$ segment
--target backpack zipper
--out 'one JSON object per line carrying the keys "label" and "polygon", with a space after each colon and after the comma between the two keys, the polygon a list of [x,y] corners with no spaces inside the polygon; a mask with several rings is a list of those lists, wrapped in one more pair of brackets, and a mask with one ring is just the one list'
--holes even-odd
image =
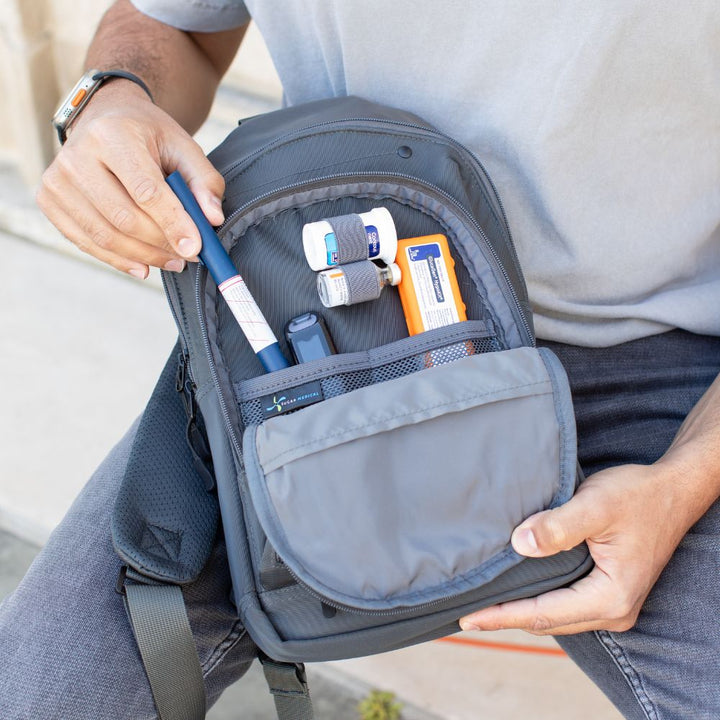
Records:
{"label": "backpack zipper", "polygon": [[499,208],[504,229],[507,235],[513,261],[519,274],[522,275],[504,206],[502,200],[492,179],[483,164],[473,151],[452,137],[433,127],[405,121],[370,117],[359,117],[357,118],[345,118],[325,121],[294,130],[276,138],[222,170],[222,175],[226,176],[240,166],[247,163],[272,147],[277,146],[294,137],[301,136],[324,127],[356,123],[368,123],[376,125],[388,125],[417,131],[421,134],[431,138],[440,138],[469,158],[471,163],[490,187],[493,193],[493,198]]}
{"label": "backpack zipper", "polygon": [[[362,173],[336,173],[312,180],[286,185],[261,195],[232,212],[218,229],[218,235],[222,240],[232,224],[242,215],[265,203],[274,197],[280,197],[294,190],[330,184],[337,184],[338,180],[358,179],[368,181],[372,179],[398,179],[432,191],[450,205],[467,220],[484,242],[485,246],[504,280],[506,290],[512,299],[512,303],[518,310],[522,328],[525,332],[525,342],[530,346],[535,346],[534,336],[522,306],[508,274],[483,229],[471,213],[451,195],[436,185],[407,174],[386,172],[382,173],[364,172]],[[507,229],[511,249],[512,241]],[[513,247],[513,256],[516,261],[515,251]]]}
{"label": "backpack zipper", "polygon": [[[422,181],[415,177],[398,173],[348,173],[344,174],[334,174],[313,180],[284,186],[271,192],[265,193],[235,210],[217,231],[221,241],[231,226],[239,216],[266,202],[272,197],[283,195],[293,190],[327,184],[332,181],[358,178],[401,179],[431,190],[448,202],[462,214],[485,242],[486,247],[505,281],[505,287],[518,311],[528,344],[534,346],[534,339],[520,302],[510,280],[495,251],[478,222],[458,201],[436,185]],[[228,433],[238,457],[242,457],[240,442],[235,432],[227,405],[220,387],[219,379],[211,351],[207,329],[202,310],[202,282],[206,277],[206,269],[201,265],[196,273],[195,284],[195,300],[201,333],[212,380],[214,385]]]}

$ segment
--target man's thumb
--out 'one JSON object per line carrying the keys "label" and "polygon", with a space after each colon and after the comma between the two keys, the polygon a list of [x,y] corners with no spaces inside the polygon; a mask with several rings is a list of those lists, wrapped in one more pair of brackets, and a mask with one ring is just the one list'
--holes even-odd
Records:
{"label": "man's thumb", "polygon": [[582,511],[581,504],[577,496],[567,503],[557,508],[541,512],[528,518],[514,530],[511,539],[514,550],[523,556],[543,557],[571,549],[588,538],[591,529],[587,526],[588,515]]}

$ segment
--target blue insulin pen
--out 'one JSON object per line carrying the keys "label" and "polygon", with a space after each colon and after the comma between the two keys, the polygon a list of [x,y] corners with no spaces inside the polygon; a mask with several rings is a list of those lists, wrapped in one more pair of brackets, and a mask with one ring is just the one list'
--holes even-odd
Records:
{"label": "blue insulin pen", "polygon": [[202,241],[202,248],[199,255],[214,280],[243,332],[264,368],[266,372],[273,372],[290,366],[279,346],[277,339],[247,287],[220,241],[179,172],[175,171],[166,178],[168,183],[198,228]]}

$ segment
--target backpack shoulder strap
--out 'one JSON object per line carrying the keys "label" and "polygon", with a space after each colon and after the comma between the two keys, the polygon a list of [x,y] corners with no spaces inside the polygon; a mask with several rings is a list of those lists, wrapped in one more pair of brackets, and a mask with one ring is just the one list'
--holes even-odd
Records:
{"label": "backpack shoulder strap", "polygon": [[285,663],[272,660],[261,653],[259,657],[270,692],[273,696],[277,714],[279,720],[313,720],[314,716],[304,665],[300,663]]}
{"label": "backpack shoulder strap", "polygon": [[126,609],[150,685],[160,720],[204,720],[206,712],[206,697],[202,671],[190,625],[187,616],[181,588],[176,585],[134,582],[122,574],[122,591]]}
{"label": "backpack shoulder strap", "polygon": [[199,435],[194,401],[187,380],[185,357],[176,345],[169,358],[140,421],[113,512],[112,533],[115,550],[125,563],[116,588],[122,595],[161,720],[201,720],[205,717],[206,701],[203,677],[180,586],[196,579],[205,565],[211,552],[218,525],[218,503],[208,480],[209,472],[198,468],[197,441]]}

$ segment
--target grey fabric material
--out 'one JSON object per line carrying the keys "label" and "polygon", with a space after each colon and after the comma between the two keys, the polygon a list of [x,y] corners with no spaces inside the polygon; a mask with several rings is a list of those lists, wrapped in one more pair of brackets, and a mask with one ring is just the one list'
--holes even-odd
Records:
{"label": "grey fabric material", "polygon": [[125,583],[126,606],[133,625],[133,630],[153,694],[160,720],[204,720],[206,711],[205,691],[202,670],[187,615],[181,590],[178,586]]}
{"label": "grey fabric material", "polygon": [[[493,336],[473,337],[471,333],[468,338],[458,342],[451,342],[440,345],[434,344],[426,350],[410,355],[404,354],[401,358],[384,362],[374,362],[370,359],[354,368],[326,370],[318,375],[319,379],[312,384],[321,388],[323,398],[327,399],[345,394],[373,384],[385,382],[426,369],[431,364],[436,367],[462,358],[470,354],[479,354],[499,351],[499,344]],[[241,415],[246,426],[259,424],[268,419],[267,397],[241,401]],[[302,393],[307,386],[294,387],[290,384],[297,381],[291,380],[285,383],[276,385],[280,392],[290,389]]]}
{"label": "grey fabric material", "polygon": [[[248,400],[312,380],[316,380],[331,375],[355,372],[374,371],[390,363],[394,363],[441,348],[476,339],[494,340],[494,336],[485,323],[479,320],[469,320],[465,322],[439,328],[357,352],[345,352],[269,374],[261,375],[235,384],[235,390],[239,403]],[[416,369],[427,367],[423,364]]]}
{"label": "grey fabric material", "polygon": [[263,592],[258,600],[249,596],[245,599],[243,614],[258,643],[277,659],[294,660],[304,656],[307,661],[346,659],[349,653],[358,656],[387,651],[459,631],[458,618],[482,607],[548,591],[564,585],[585,574],[593,564],[586,547],[582,546],[540,562],[535,559],[525,559],[480,588],[433,603],[431,617],[426,605],[387,612],[362,613],[349,609],[339,609],[334,617],[329,621],[317,597],[300,584]]}
{"label": "grey fabric material", "polygon": [[[238,399],[257,398],[260,388],[293,388],[304,376],[319,372],[326,381],[335,367],[357,365],[357,373],[371,378],[352,387],[335,387],[334,399],[344,403],[374,383],[397,389],[414,373],[455,360],[466,330],[472,339],[488,340],[475,353],[533,345],[526,292],[500,203],[482,166],[466,151],[411,115],[353,97],[286,110],[244,122],[210,157],[226,178],[225,210],[228,218],[220,237],[272,327],[279,333],[287,319],[305,311],[321,312],[340,355],[266,376],[203,267],[193,266],[177,277],[165,273],[169,296],[181,330],[186,333],[194,378],[200,378],[197,397],[210,437],[236,603],[251,636],[266,653],[279,660],[302,661],[373,653],[436,636],[474,604],[526,596],[566,583],[589,569],[587,548],[533,563],[518,557],[507,544],[513,520],[506,515],[501,530],[491,520],[485,558],[470,558],[462,544],[439,548],[440,572],[413,550],[400,562],[425,566],[415,587],[405,574],[394,587],[386,582],[388,568],[379,563],[388,597],[356,597],[320,582],[302,568],[273,515],[273,504],[257,498],[266,493],[252,443],[242,446],[243,417]],[[396,288],[386,288],[377,300],[357,306],[322,309],[302,248],[301,231],[305,222],[366,211],[379,205],[389,209],[401,238],[444,232],[448,237],[470,322],[422,338],[409,338]],[[561,376],[536,353],[532,364],[546,391],[487,404],[498,409],[500,424],[515,431],[511,403],[539,404],[548,417],[538,433],[523,425],[525,435],[551,444],[555,478],[524,494],[539,507],[567,498],[575,484],[575,462],[567,459],[573,427],[561,417],[569,405]],[[389,436],[422,429],[419,438],[404,443],[404,455],[429,450],[424,425],[445,436],[456,431],[452,416],[478,412],[483,404],[450,394],[458,403],[454,411],[435,416],[426,405],[427,420],[384,429],[373,436],[385,452]],[[291,582],[268,593],[261,582],[267,535],[285,563],[307,585]],[[322,611],[320,597],[347,600],[367,613],[343,612],[329,619]],[[335,511],[317,492],[313,508],[301,510],[320,527],[318,513]],[[461,493],[472,487],[468,468],[480,460],[471,453],[458,481]],[[385,356],[413,365],[410,373],[377,364]],[[297,473],[303,484],[318,471],[310,466]],[[375,489],[368,499],[381,506],[385,498]],[[370,426],[377,408],[363,408]],[[475,436],[467,436],[462,451],[474,447]],[[337,448],[329,446],[315,455],[329,457]],[[449,498],[442,514],[446,521],[454,501]],[[249,488],[246,478],[261,487],[259,496]],[[456,437],[448,454],[460,456]],[[352,370],[336,381],[353,383]],[[436,498],[429,483],[424,500]],[[297,457],[288,467],[303,464],[307,457]],[[354,563],[361,553],[354,551],[346,556]],[[432,339],[420,355],[419,343]],[[314,406],[298,410],[299,419]],[[345,573],[342,562],[330,566]],[[408,515],[406,507],[391,518]],[[435,464],[436,476],[447,469]],[[423,482],[413,491],[422,496]],[[489,455],[497,449],[488,442]]]}
{"label": "grey fabric material", "polygon": [[261,657],[262,666],[270,691],[273,696],[279,720],[313,720],[314,714],[303,665],[278,663],[267,658]]}
{"label": "grey fabric material", "polygon": [[177,346],[172,351],[140,422],[133,444],[125,474],[115,505],[112,521],[113,542],[120,556],[135,569],[154,579],[183,583],[191,582],[200,574],[211,552],[217,529],[219,513],[216,497],[207,491],[193,464],[193,457],[186,439],[187,416],[176,384],[179,350]]}
{"label": "grey fabric material", "polygon": [[558,419],[549,374],[536,349],[520,349],[466,357],[452,363],[365,388],[248,429],[243,442],[252,501],[270,541],[294,573],[316,591],[336,602],[367,610],[427,603],[487,582],[520,559],[509,548],[509,534],[526,516],[570,498],[575,484],[574,427],[571,414]]}
{"label": "grey fabric material", "polygon": [[[288,242],[282,245],[280,258],[298,254],[296,283],[310,282],[311,293],[314,274],[307,268],[307,281],[303,277],[305,262],[301,247],[294,251],[292,237],[300,237],[281,213],[301,210],[300,223],[349,212],[363,212],[378,204],[387,205],[403,238],[439,231],[448,235],[460,261],[455,267],[468,267],[469,281],[487,299],[488,312],[514,312],[515,299],[506,297],[511,284],[521,308],[528,310],[525,287],[500,204],[484,169],[461,148],[430,130],[419,118],[355,98],[341,98],[282,111],[245,121],[209,157],[227,177],[226,194],[227,210],[245,208],[245,212],[235,214],[222,231],[225,247],[233,246],[233,257],[248,279],[258,278],[251,289],[262,297],[263,288],[278,282],[276,266],[264,262],[269,253],[256,233],[275,250],[278,242],[267,219],[276,218],[279,225],[287,224]],[[498,332],[510,347],[531,342],[519,316],[492,318],[499,326]],[[283,187],[293,183],[280,198],[257,207],[252,201],[273,182]],[[417,227],[419,214],[403,211],[396,203],[418,210],[436,223],[435,227]],[[412,156],[404,159],[397,154],[398,146],[412,146]],[[323,167],[314,169],[308,158],[323,158]],[[445,193],[459,200],[457,206],[449,205]],[[322,177],[330,178],[318,187],[312,185]],[[341,203],[343,196],[357,199],[352,203]],[[376,202],[386,197],[394,202]]]}
{"label": "grey fabric material", "polygon": [[460,343],[477,338],[494,339],[485,323],[480,321],[468,321],[463,323],[434,329],[420,334],[357,352],[345,352],[269,374],[261,375],[235,384],[235,390],[238,401],[242,402],[276,392],[284,388],[323,378],[328,375],[374,370],[390,363],[395,363],[407,358],[426,353],[435,349]]}
{"label": "grey fabric material", "polygon": [[[720,113],[720,87],[717,76],[720,5],[716,0],[694,0],[690,9],[672,0],[610,0],[594,3],[560,0],[552,5],[519,1],[499,3],[455,1],[420,5],[412,0],[349,2],[342,0],[247,0],[246,4],[265,39],[290,105],[325,97],[353,94],[412,110],[462,142],[483,159],[501,193],[527,276],[541,337],[582,345],[609,345],[679,327],[698,333],[720,335],[720,315],[714,310],[720,291],[720,162],[720,140],[716,120]],[[199,11],[193,0],[175,0],[176,13],[191,17]]]}
{"label": "grey fabric material", "polygon": [[347,305],[353,305],[377,299],[381,294],[383,287],[379,275],[377,267],[369,260],[365,260],[344,265],[343,269],[347,283],[348,293]]}
{"label": "grey fabric material", "polygon": [[347,263],[368,259],[369,255],[368,241],[363,221],[357,213],[327,219],[333,229],[336,239],[338,254],[338,264],[343,265]]}
{"label": "grey fabric material", "polygon": [[138,9],[156,19],[172,26],[191,31],[200,32],[214,32],[237,27],[249,22],[250,16],[243,2],[236,0],[229,2],[222,0],[192,0],[183,3],[176,0],[130,0]]}

